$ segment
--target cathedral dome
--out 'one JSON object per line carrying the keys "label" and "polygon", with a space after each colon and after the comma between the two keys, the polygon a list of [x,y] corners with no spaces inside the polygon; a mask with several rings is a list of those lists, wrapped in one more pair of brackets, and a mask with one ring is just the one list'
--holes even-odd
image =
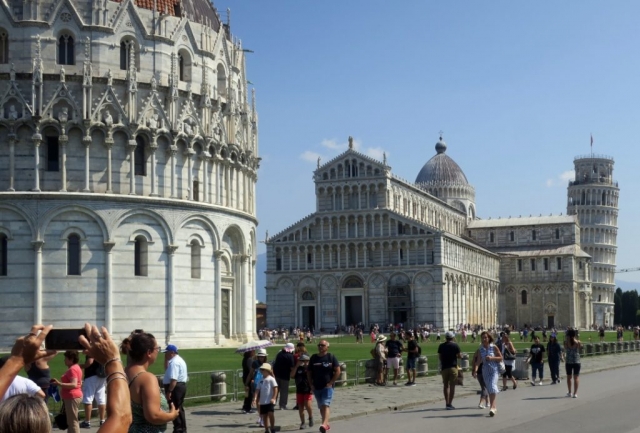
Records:
{"label": "cathedral dome", "polygon": [[447,145],[440,136],[440,140],[436,143],[435,147],[437,154],[427,161],[418,174],[415,181],[416,184],[424,184],[435,185],[439,184],[446,185],[469,185],[468,180],[460,167],[453,159],[446,155]]}

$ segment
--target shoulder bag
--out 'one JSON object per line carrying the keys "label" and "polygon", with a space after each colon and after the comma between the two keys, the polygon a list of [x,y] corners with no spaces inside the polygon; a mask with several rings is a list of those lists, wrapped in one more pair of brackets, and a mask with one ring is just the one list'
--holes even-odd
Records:
{"label": "shoulder bag", "polygon": [[61,404],[61,409],[59,414],[57,414],[54,418],[55,424],[59,430],[66,430],[68,429],[68,425],[65,407],[64,401],[62,405]]}

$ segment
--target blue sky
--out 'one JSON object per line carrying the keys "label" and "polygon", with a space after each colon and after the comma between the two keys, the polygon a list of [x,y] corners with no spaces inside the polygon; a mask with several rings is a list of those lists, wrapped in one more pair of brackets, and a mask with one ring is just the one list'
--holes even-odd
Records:
{"label": "blue sky", "polygon": [[[640,157],[640,33],[638,29],[640,2],[568,1],[564,2],[460,1],[455,2],[351,0],[343,1],[258,0],[250,1],[213,1],[224,17],[230,7],[232,32],[254,53],[247,56],[248,78],[256,87],[259,118],[259,152],[262,159],[258,185],[259,238],[263,240],[266,229],[273,235],[314,211],[315,203],[312,175],[318,155],[326,162],[346,148],[347,137],[352,134],[360,151],[378,159],[385,151],[393,173],[412,182],[424,163],[435,154],[434,146],[442,129],[450,156],[459,164],[476,190],[477,214],[483,218],[566,213],[566,189],[575,156],[589,153],[590,133],[594,138],[593,152],[615,157],[614,177],[621,187],[618,241],[618,268],[640,267],[640,256],[634,253],[640,237],[633,221],[640,212],[640,177],[636,171]],[[639,272],[624,274],[623,280],[640,282]]]}

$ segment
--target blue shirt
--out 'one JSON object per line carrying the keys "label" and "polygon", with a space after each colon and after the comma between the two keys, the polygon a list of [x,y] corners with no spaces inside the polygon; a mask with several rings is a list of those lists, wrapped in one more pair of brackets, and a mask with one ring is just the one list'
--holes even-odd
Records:
{"label": "blue shirt", "polygon": [[163,384],[168,385],[172,380],[176,380],[178,382],[188,382],[187,366],[185,361],[178,355],[169,360],[168,366],[163,379]]}

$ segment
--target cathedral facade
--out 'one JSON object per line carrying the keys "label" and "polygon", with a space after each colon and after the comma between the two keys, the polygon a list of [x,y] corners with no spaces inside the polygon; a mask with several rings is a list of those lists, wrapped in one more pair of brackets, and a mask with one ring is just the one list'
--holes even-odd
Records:
{"label": "cathedral facade", "polygon": [[299,326],[328,330],[338,325],[402,323],[409,326],[427,323],[446,330],[461,324],[492,326],[500,324],[560,327],[571,326],[583,328],[612,319],[594,312],[591,272],[593,258],[581,247],[585,237],[577,209],[568,216],[531,217],[482,220],[476,216],[475,191],[458,165],[446,153],[447,145],[441,139],[436,145],[436,155],[425,164],[413,183],[395,177],[386,161],[376,161],[354,150],[351,143],[347,151],[315,169],[316,211],[267,240],[267,297],[269,326]]}
{"label": "cathedral facade", "polygon": [[229,20],[225,24],[209,0],[156,1],[11,0],[0,3],[0,236],[0,293],[2,297],[0,346],[6,346],[33,323],[53,324],[57,328],[77,328],[87,321],[105,326],[117,337],[128,335],[134,328],[143,328],[162,341],[190,347],[222,345],[234,341],[246,341],[255,335],[256,180],[259,165],[255,97],[248,93],[243,45],[231,33]]}

